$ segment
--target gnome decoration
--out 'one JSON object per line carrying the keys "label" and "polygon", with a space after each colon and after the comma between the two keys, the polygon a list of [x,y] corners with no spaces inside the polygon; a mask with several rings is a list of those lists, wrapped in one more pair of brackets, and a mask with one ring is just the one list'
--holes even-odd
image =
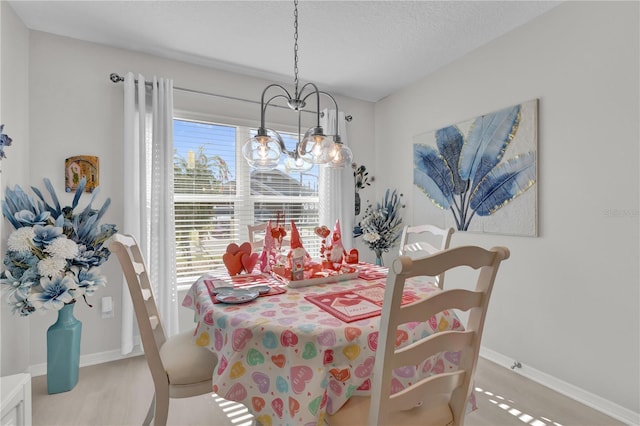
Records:
{"label": "gnome decoration", "polygon": [[310,263],[312,259],[304,247],[298,231],[294,221],[291,221],[291,236],[290,245],[291,249],[288,255],[288,261],[291,268],[291,280],[300,280],[304,279],[304,265]]}
{"label": "gnome decoration", "polygon": [[341,235],[341,232],[339,220],[336,220],[330,244],[327,248],[327,259],[334,268],[335,269],[339,268],[347,254],[343,246]]}
{"label": "gnome decoration", "polygon": [[266,228],[265,232],[265,236],[263,244],[263,248],[262,252],[259,257],[260,271],[264,273],[271,271],[276,262],[276,251],[277,253],[275,242],[271,230],[271,221],[269,221]]}

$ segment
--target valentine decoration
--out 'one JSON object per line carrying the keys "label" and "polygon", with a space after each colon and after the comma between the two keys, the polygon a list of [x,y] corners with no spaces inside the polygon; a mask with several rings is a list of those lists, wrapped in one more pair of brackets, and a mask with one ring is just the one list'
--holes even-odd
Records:
{"label": "valentine decoration", "polygon": [[256,253],[252,253],[252,247],[250,242],[244,242],[239,246],[233,242],[227,246],[226,252],[223,256],[223,261],[230,276],[238,275],[242,272],[251,273],[259,259],[259,255]]}
{"label": "valentine decoration", "polygon": [[343,246],[341,234],[340,222],[337,219],[331,237],[331,243],[329,247],[327,247],[327,260],[329,263],[331,268],[334,269],[342,263],[344,258],[346,258],[347,254]]}

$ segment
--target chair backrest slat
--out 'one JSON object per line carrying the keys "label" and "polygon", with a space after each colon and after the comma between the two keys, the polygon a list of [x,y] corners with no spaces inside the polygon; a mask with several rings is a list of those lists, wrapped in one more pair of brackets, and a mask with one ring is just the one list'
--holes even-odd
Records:
{"label": "chair backrest slat", "polygon": [[451,289],[435,295],[427,299],[423,300],[404,306],[393,320],[393,324],[401,324],[412,321],[417,321],[422,322],[429,319],[428,313],[433,312],[441,312],[447,309],[457,309],[465,311],[482,305],[484,293],[462,289]]}
{"label": "chair backrest slat", "polygon": [[[408,225],[404,227],[401,236],[399,254],[401,256],[409,256],[413,258],[418,258],[432,255],[438,252],[449,248],[452,236],[455,231],[453,227],[445,228],[441,228],[437,226],[428,224],[410,226]],[[435,275],[437,285],[441,288],[444,288],[444,273],[440,273]],[[430,238],[435,244],[435,240],[439,239],[439,244],[432,245],[426,238]],[[416,238],[423,240],[418,241],[409,241]]]}
{"label": "chair backrest slat", "polygon": [[[496,247],[490,250],[472,246],[465,246],[444,250],[423,258],[413,259],[404,255],[395,259],[390,268],[386,284],[372,384],[372,392],[368,423],[380,425],[393,423],[393,413],[399,410],[410,409],[422,404],[429,405],[440,402],[445,398],[453,415],[454,425],[463,424],[466,403],[469,397],[478,357],[486,312],[497,271],[501,262],[509,257],[509,250],[503,247]],[[475,290],[468,290],[459,288],[439,292],[428,298],[402,307],[404,287],[407,279],[418,276],[435,276],[458,267],[468,267],[476,270]],[[400,348],[394,347],[399,324],[417,321],[424,322],[443,311],[454,309],[469,311],[469,317],[464,330],[449,330],[432,334]],[[459,352],[458,370],[438,373],[407,386],[401,391],[391,395],[391,381],[394,369],[405,366],[422,368],[430,357],[441,352]]]}
{"label": "chair backrest slat", "polygon": [[408,346],[397,349],[396,354],[392,361],[392,368],[397,368],[408,365],[417,364],[434,355],[444,352],[457,352],[470,345],[476,334],[472,331],[466,331],[462,332],[456,331],[443,331],[432,335],[424,339],[414,342]]}
{"label": "chair backrest slat", "polygon": [[154,382],[164,382],[168,384],[168,379],[161,360],[159,350],[166,341],[166,336],[160,319],[151,284],[148,277],[147,267],[136,240],[132,235],[118,233],[113,236],[109,246],[110,250],[116,254],[121,265],[129,290],[133,304],[145,354]]}

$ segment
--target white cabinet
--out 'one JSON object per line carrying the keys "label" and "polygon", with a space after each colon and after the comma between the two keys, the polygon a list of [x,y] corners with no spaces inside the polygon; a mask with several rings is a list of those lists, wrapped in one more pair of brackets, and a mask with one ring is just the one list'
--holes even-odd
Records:
{"label": "white cabinet", "polygon": [[1,426],[31,426],[32,422],[31,391],[31,378],[30,374],[23,373],[4,377],[0,377],[0,387],[1,407],[0,411],[1,415],[0,422]]}

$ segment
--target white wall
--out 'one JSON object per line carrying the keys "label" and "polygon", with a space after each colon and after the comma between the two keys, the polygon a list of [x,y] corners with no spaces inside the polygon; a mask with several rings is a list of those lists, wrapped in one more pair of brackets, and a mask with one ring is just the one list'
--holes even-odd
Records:
{"label": "white wall", "polygon": [[[4,187],[26,182],[30,165],[29,159],[29,150],[28,55],[29,32],[7,2],[1,1],[0,6],[0,54],[1,58],[0,101],[0,123],[6,124],[4,130],[13,140],[12,146],[4,148],[7,158],[1,160],[0,191],[4,199]],[[28,356],[29,352],[29,321],[12,315],[11,309],[3,300],[0,304],[1,327],[0,356],[0,376],[26,371],[29,364]],[[6,223],[0,226],[0,253],[4,253],[5,245],[10,225]]]}
{"label": "white wall", "polygon": [[[528,100],[539,98],[539,238],[531,238],[455,233],[451,244],[505,245],[511,249],[511,258],[504,263],[497,280],[486,326],[484,346],[498,353],[599,396],[636,413],[640,412],[639,371],[639,232],[638,219],[639,195],[639,4],[635,2],[566,2],[538,19],[481,48],[432,75],[376,104],[375,113],[376,168],[378,198],[387,187],[398,188],[409,196],[406,213],[409,223],[443,222],[443,213],[436,209],[412,212],[412,136]],[[623,212],[619,217],[607,214],[609,210]]]}
{"label": "white wall", "polygon": [[[109,196],[113,202],[105,219],[106,223],[122,224],[122,199],[120,195],[123,186],[121,162],[122,158],[122,114],[123,92],[122,84],[114,84],[107,79],[112,71],[123,75],[128,71],[140,72],[148,78],[154,75],[173,78],[175,86],[257,100],[268,82],[154,57],[38,32],[31,32],[29,48],[30,68],[30,106],[31,151],[38,154],[31,157],[31,173],[25,184],[40,185],[43,177],[49,177],[56,188],[63,189],[63,159],[73,155],[94,155],[100,158],[100,194],[96,202],[101,203]],[[81,344],[81,357],[117,351],[120,345],[120,314],[121,298],[120,271],[117,261],[114,257],[101,268],[107,273],[108,285],[89,300],[97,305],[92,310],[80,302],[75,309],[76,316],[83,322],[83,334]],[[197,111],[219,119],[226,117],[246,119],[254,126],[259,122],[259,105],[204,96],[175,92],[175,109]],[[348,126],[351,145],[357,156],[362,148],[361,140],[373,141],[373,104],[338,96],[339,106],[355,118]],[[46,361],[46,330],[54,320],[54,313],[43,316],[33,315],[29,318],[31,332],[27,340],[31,344],[30,365],[37,365]],[[114,298],[115,316],[109,319],[100,319],[99,298],[110,295]],[[296,118],[295,114],[280,114],[273,112],[272,118],[287,125],[294,125]],[[189,312],[182,313],[182,319],[194,318]],[[60,193],[68,203],[72,196]]]}

